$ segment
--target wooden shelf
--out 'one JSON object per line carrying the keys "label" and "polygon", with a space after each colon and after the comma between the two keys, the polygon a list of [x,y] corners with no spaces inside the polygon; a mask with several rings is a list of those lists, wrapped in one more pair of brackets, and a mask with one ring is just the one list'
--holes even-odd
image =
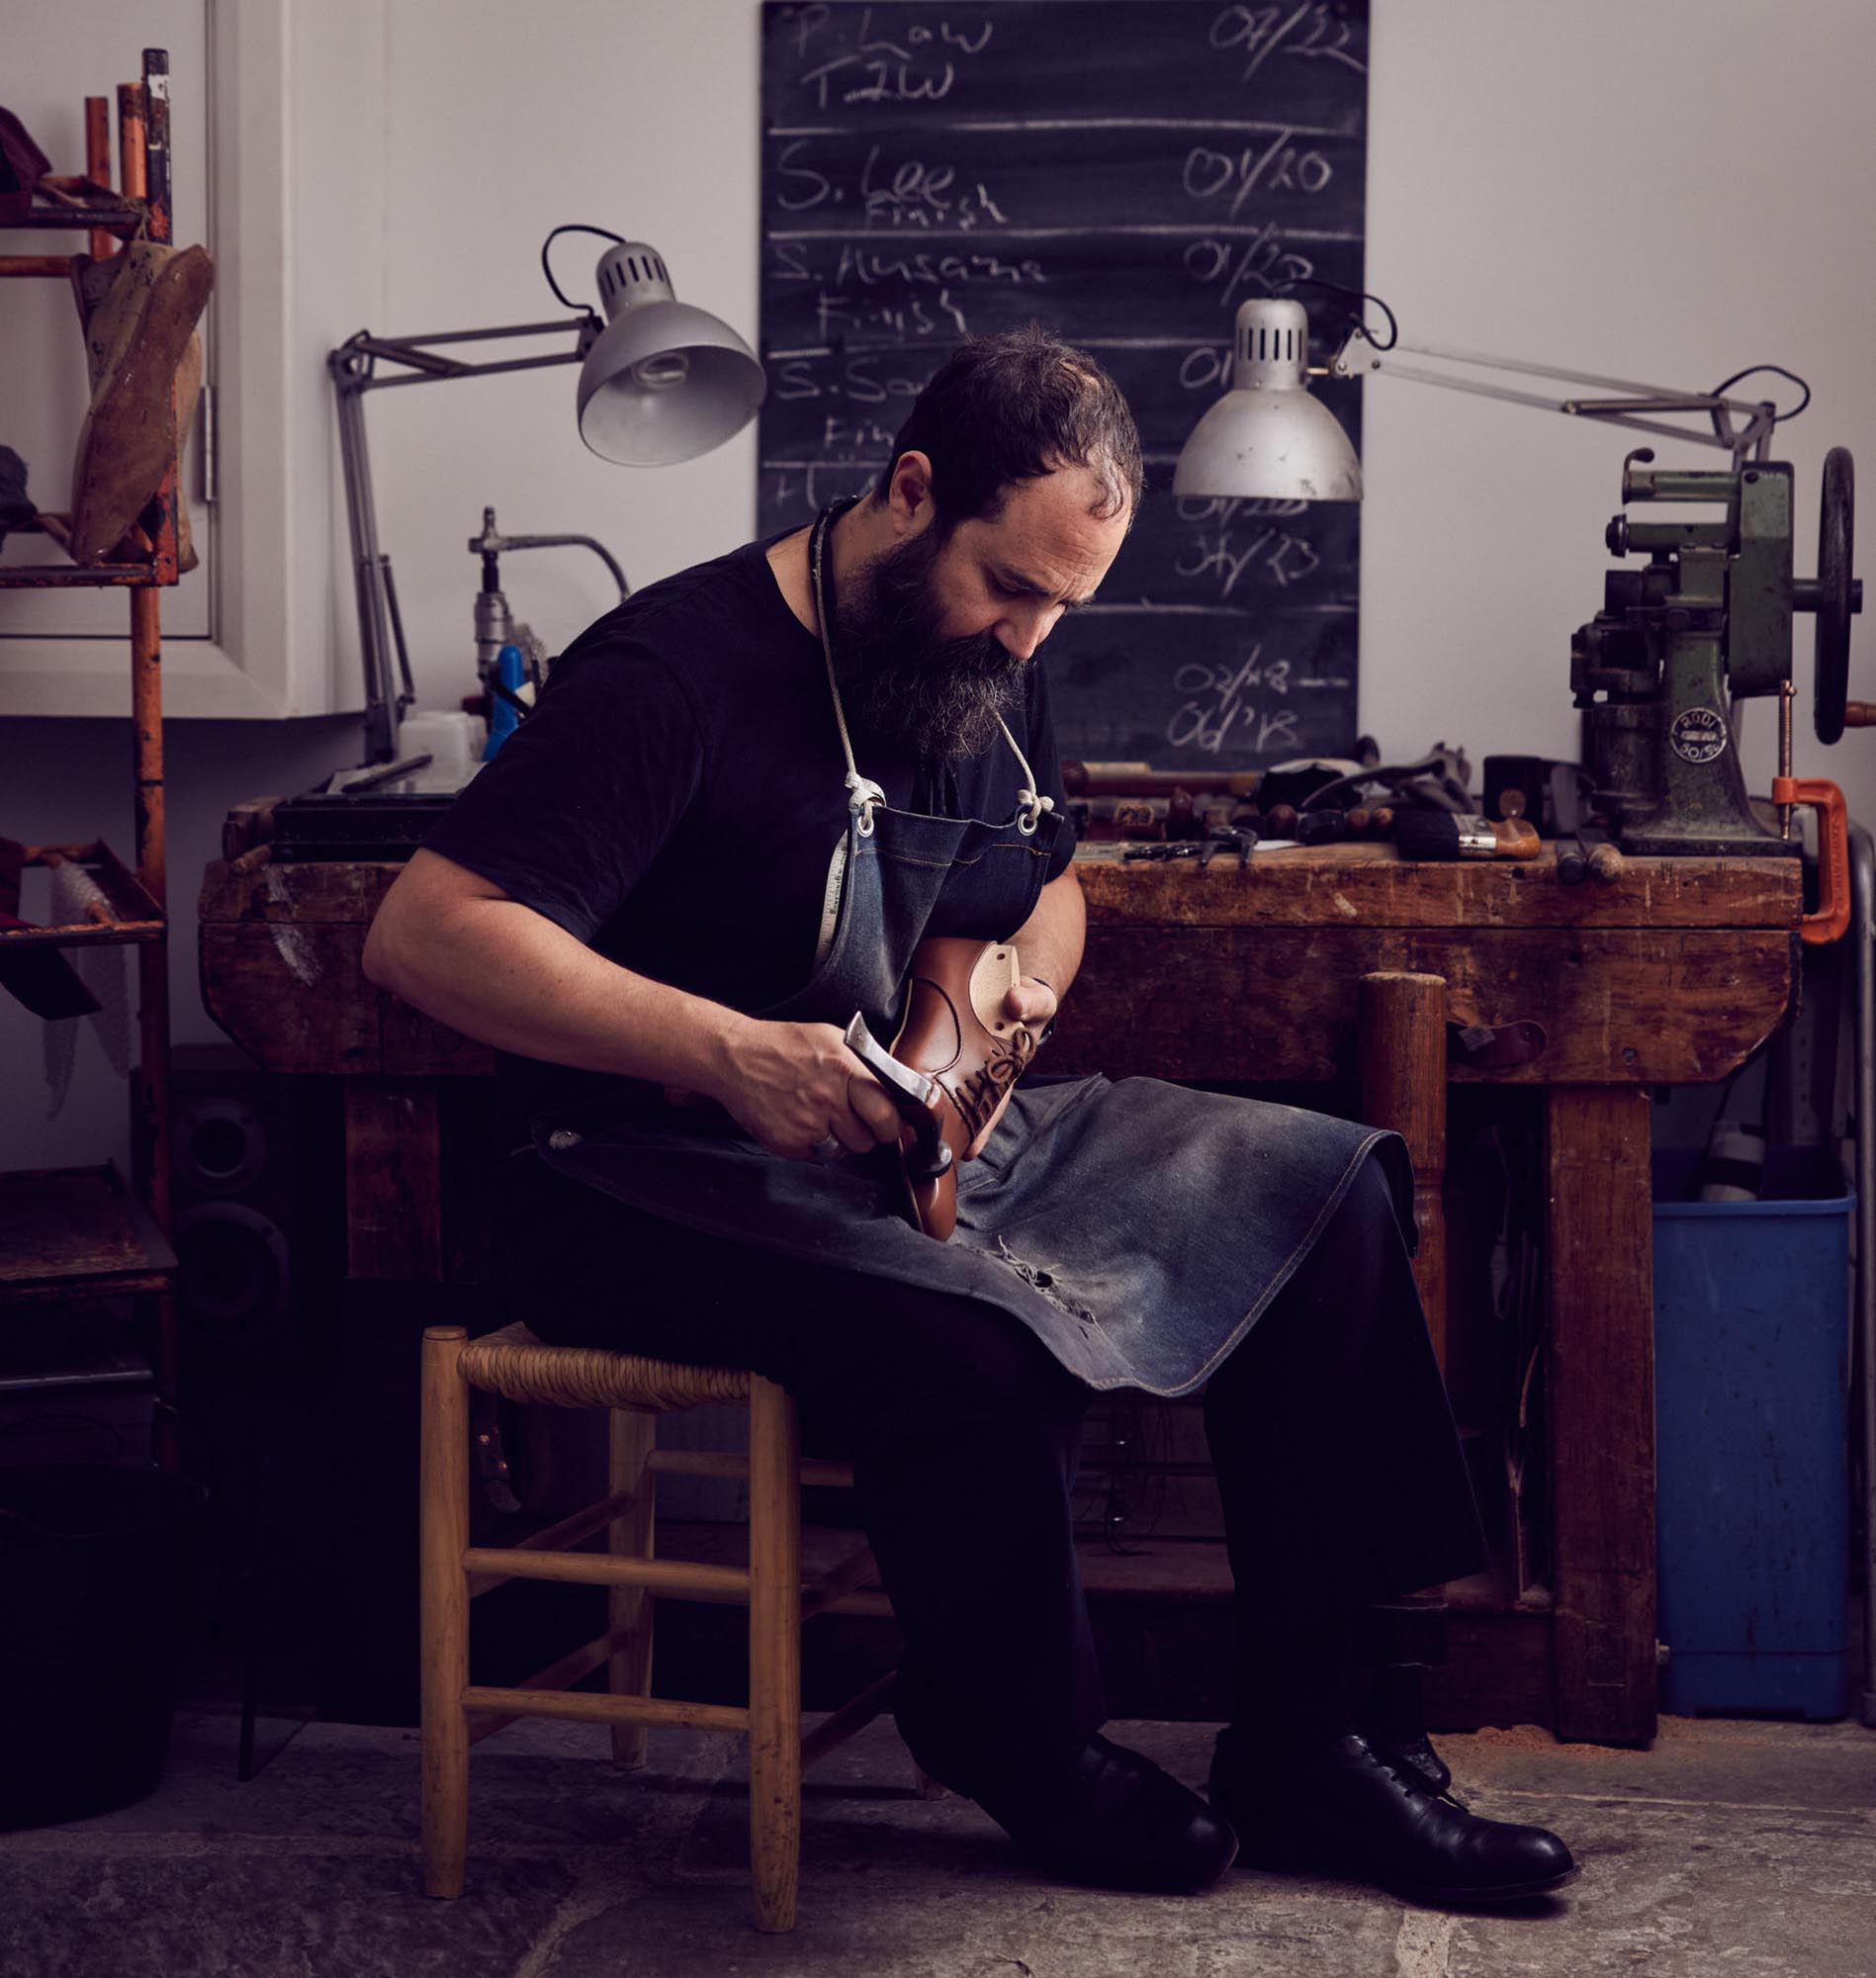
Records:
{"label": "wooden shelf", "polygon": [[42,867],[61,860],[78,864],[90,875],[104,895],[110,918],[58,926],[0,931],[0,953],[31,947],[50,946],[64,948],[161,942],[167,926],[162,908],[101,840],[88,845],[37,848],[27,864]]}
{"label": "wooden shelf", "polygon": [[78,231],[105,230],[130,236],[148,220],[145,206],[99,207],[41,205],[33,208],[25,218],[9,222],[7,230],[45,231]]}
{"label": "wooden shelf", "polygon": [[56,1170],[24,1170],[0,1175],[0,1304],[162,1291],[173,1286],[177,1257],[149,1212],[130,1190],[112,1165]]}
{"label": "wooden shelf", "polygon": [[0,567],[0,590],[34,588],[139,587],[172,584],[176,580],[159,577],[153,564],[105,564],[88,566],[68,565],[21,565]]}

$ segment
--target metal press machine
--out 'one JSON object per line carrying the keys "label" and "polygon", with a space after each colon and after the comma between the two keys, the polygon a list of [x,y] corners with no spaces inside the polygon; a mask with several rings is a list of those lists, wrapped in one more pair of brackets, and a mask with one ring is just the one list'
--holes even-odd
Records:
{"label": "metal press machine", "polygon": [[[1719,472],[1656,467],[1651,449],[1641,448],[1624,462],[1622,501],[1719,504],[1719,520],[1640,520],[1619,512],[1605,536],[1614,556],[1647,553],[1646,567],[1607,572],[1603,610],[1572,637],[1570,678],[1576,706],[1583,710],[1584,764],[1593,785],[1592,803],[1626,851],[1643,854],[1795,854],[1801,848],[1789,825],[1794,805],[1818,809],[1822,889],[1832,919],[1848,913],[1846,822],[1842,797],[1833,782],[1792,776],[1793,633],[1795,613],[1815,615],[1814,723],[1819,741],[1833,744],[1847,726],[1876,725],[1876,705],[1846,699],[1851,616],[1862,609],[1862,583],[1852,577],[1853,468],[1847,449],[1831,449],[1823,472],[1818,575],[1794,576],[1794,477],[1789,464],[1750,459]],[[1769,805],[1747,796],[1739,751],[1739,703],[1763,695],[1777,698],[1780,764]]]}

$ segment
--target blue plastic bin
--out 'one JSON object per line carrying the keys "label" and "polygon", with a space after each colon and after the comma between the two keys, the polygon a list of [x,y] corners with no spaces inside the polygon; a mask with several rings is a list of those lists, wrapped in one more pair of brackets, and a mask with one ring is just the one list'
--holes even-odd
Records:
{"label": "blue plastic bin", "polygon": [[1671,1651],[1663,1675],[1663,1706],[1672,1713],[1772,1713],[1824,1720],[1844,1716],[1848,1705],[1847,1591],[1847,1367],[1850,1323],[1849,1235],[1855,1201],[1834,1162],[1801,1150],[1768,1150],[1765,1198],[1751,1203],[1689,1203],[1699,1156],[1674,1149],[1655,1153],[1653,1218],[1656,1380],[1659,1636]]}

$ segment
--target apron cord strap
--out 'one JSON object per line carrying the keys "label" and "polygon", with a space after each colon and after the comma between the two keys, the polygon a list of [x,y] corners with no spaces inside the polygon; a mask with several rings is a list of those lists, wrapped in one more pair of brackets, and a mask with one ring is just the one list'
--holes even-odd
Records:
{"label": "apron cord strap", "polygon": [[810,565],[817,623],[847,771],[846,780],[849,805],[858,815],[858,830],[862,837],[871,836],[874,806],[884,802],[884,789],[857,771],[834,662],[823,574],[824,549],[834,521],[852,502],[829,504],[816,519],[810,545]]}
{"label": "apron cord strap", "polygon": [[1017,822],[1019,830],[1026,835],[1032,835],[1038,826],[1042,814],[1054,808],[1052,797],[1038,792],[1034,773],[1006,721],[999,715],[999,725],[1017,760],[1024,780],[1017,793],[1020,810]]}

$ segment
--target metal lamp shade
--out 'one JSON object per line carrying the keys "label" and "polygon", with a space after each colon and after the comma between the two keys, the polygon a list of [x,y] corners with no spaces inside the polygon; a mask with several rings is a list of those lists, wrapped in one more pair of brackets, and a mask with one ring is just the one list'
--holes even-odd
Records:
{"label": "metal lamp shade", "polygon": [[1363,496],[1362,469],[1351,443],[1336,418],[1306,388],[1307,318],[1301,305],[1285,300],[1254,300],[1241,305],[1236,321],[1231,388],[1201,417],[1182,450],[1172,483],[1175,495],[1355,501]]}
{"label": "metal lamp shade", "polygon": [[578,389],[578,419],[582,440],[596,455],[617,463],[642,466],[667,465],[705,454],[741,429],[760,405],[766,389],[762,367],[743,339],[717,316],[674,300],[661,256],[641,242],[620,242],[600,259],[596,278],[609,320],[583,358]]}

